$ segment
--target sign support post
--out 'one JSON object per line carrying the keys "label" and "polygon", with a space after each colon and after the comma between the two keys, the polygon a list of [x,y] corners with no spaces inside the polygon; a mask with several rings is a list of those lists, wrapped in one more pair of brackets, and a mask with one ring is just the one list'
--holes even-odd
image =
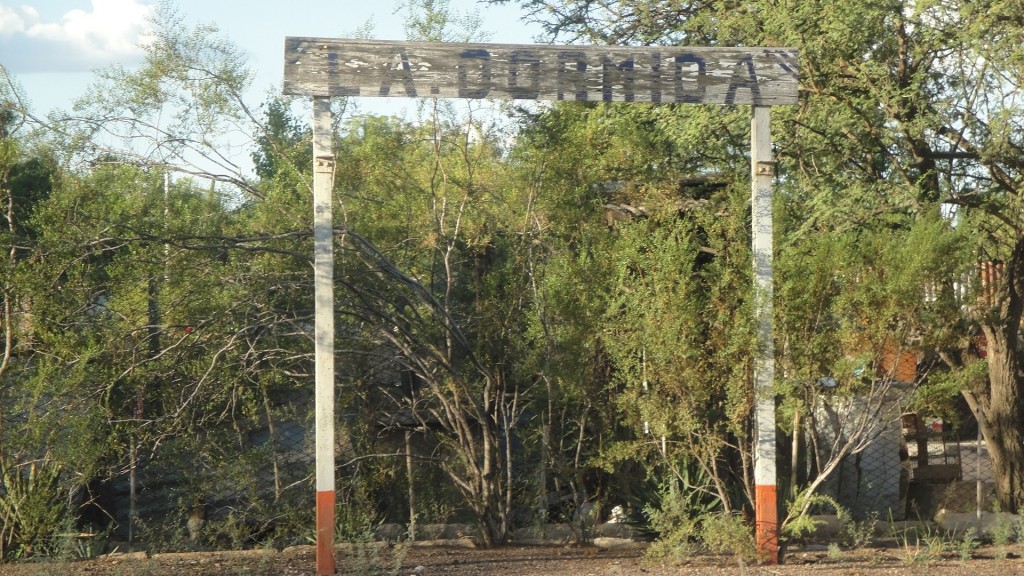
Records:
{"label": "sign support post", "polygon": [[286,37],[283,94],[313,97],[316,410],[317,575],[333,574],[334,474],[334,403],[333,230],[331,206],[334,166],[329,98],[353,96],[597,101],[614,102],[751,105],[752,239],[756,307],[757,347],[754,360],[755,428],[755,503],[757,550],[762,563],[778,562],[778,501],[777,496],[772,309],[773,287],[773,242],[771,189],[774,167],[771,151],[769,106],[796,104],[798,51],[790,48],[667,47],[507,45],[500,44],[404,42],[298,37]]}
{"label": "sign support post", "polygon": [[754,277],[755,322],[757,333],[757,346],[754,361],[755,431],[754,475],[755,479],[755,530],[757,554],[761,563],[774,564],[778,562],[778,502],[777,493],[775,405],[773,387],[774,379],[773,294],[773,242],[772,181],[774,170],[771,148],[770,127],[770,108],[754,105],[751,122],[752,220],[752,245]]}
{"label": "sign support post", "polygon": [[320,576],[336,573],[333,549],[335,514],[335,496],[334,365],[333,229],[332,200],[335,160],[332,149],[333,137],[329,97],[313,97],[313,126],[314,284],[315,348],[315,430],[316,536],[316,574]]}

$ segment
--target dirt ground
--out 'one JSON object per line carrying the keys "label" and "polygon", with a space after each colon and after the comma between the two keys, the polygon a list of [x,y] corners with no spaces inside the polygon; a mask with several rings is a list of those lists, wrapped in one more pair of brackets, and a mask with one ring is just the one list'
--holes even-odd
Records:
{"label": "dirt ground", "polygon": [[[790,552],[785,564],[774,566],[742,566],[729,557],[694,556],[683,563],[665,563],[646,559],[641,549],[601,549],[593,547],[513,546],[490,550],[447,546],[429,546],[406,548],[338,548],[336,557],[338,575],[361,576],[379,575],[396,576],[618,576],[633,575],[656,576],[718,576],[735,575],[768,576],[1024,576],[1024,549],[1018,545],[1010,548],[983,547],[973,551],[971,559],[963,560],[957,551],[935,551],[894,547],[835,552],[816,550]],[[313,547],[303,546],[279,551],[265,550],[144,555],[118,554],[87,560],[0,564],[0,576],[191,576],[214,575],[265,576],[314,576],[316,571]]]}

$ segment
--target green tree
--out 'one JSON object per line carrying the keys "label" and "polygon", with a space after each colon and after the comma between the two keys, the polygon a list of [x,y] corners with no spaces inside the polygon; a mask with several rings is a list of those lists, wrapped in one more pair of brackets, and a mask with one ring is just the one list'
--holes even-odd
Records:
{"label": "green tree", "polygon": [[[776,111],[777,154],[781,165],[780,198],[785,208],[801,215],[802,224],[788,235],[832,234],[834,229],[855,225],[867,229],[882,226],[909,231],[917,220],[928,221],[953,209],[962,230],[969,230],[975,259],[1006,262],[992,307],[965,315],[961,326],[979,325],[989,340],[988,381],[974,384],[972,391],[988,416],[985,422],[1002,508],[1015,509],[1021,503],[1024,456],[1021,452],[1022,399],[1015,350],[1022,309],[1016,281],[1022,244],[1015,200],[1020,190],[1020,108],[1015,100],[1019,85],[1021,20],[1004,1],[977,4],[888,2],[883,4],[817,2],[788,5],[755,2],[740,9],[726,2],[659,5],[633,0],[597,5],[587,0],[565,2],[548,12],[543,2],[521,2],[531,16],[545,24],[551,36],[595,42],[791,46],[801,49],[799,106]],[[964,362],[953,338],[935,343],[956,369]],[[784,238],[779,243],[781,261],[790,242]],[[939,325],[924,330],[954,336]],[[944,277],[941,282],[951,294],[953,278]]]}
{"label": "green tree", "polygon": [[51,119],[54,138],[61,141],[60,149],[69,166],[86,169],[98,162],[130,163],[225,184],[225,190],[238,195],[240,200],[260,195],[243,163],[244,153],[235,152],[256,142],[241,143],[227,140],[225,136],[259,138],[275,127],[263,124],[259,112],[246,101],[253,75],[241,50],[230,42],[215,25],[186,26],[182,16],[169,1],[160,4],[152,23],[154,32],[141,66],[133,71],[117,65],[98,70],[95,81],[75,103],[71,111],[55,113]]}
{"label": "green tree", "polygon": [[[337,157],[336,186],[341,217],[336,278],[338,284],[340,335],[350,357],[340,377],[351,389],[342,396],[355,397],[381,426],[403,431],[408,442],[412,432],[423,432],[439,452],[430,460],[442,469],[479,525],[484,544],[502,544],[511,536],[515,473],[513,446],[525,400],[525,384],[516,368],[514,343],[520,331],[524,303],[518,254],[527,242],[508,229],[508,222],[521,221],[519,199],[503,166],[500,146],[473,117],[472,107],[465,114],[449,101],[421,101],[418,126],[392,118],[363,117],[341,124],[335,148]],[[478,40],[477,17],[455,13],[446,2],[410,2],[407,32],[417,40]]]}
{"label": "green tree", "polygon": [[504,222],[516,208],[510,206],[497,152],[490,141],[472,142],[467,130],[439,115],[420,128],[389,118],[360,118],[346,126],[338,148],[339,186],[344,192],[344,240],[338,279],[345,292],[341,314],[353,328],[354,344],[375,360],[372,373],[351,374],[352,381],[389,387],[383,409],[414,420],[421,431],[442,430],[431,436],[446,452],[440,463],[483,528],[484,541],[489,544],[503,543],[510,533],[513,498],[511,481],[512,455],[508,439],[521,407],[519,383],[512,372],[507,344],[519,330],[516,320],[522,305],[513,285],[504,283],[510,245],[504,237]]}
{"label": "green tree", "polygon": [[19,385],[32,370],[37,351],[32,333],[34,319],[31,314],[32,292],[25,287],[19,272],[31,255],[31,247],[38,237],[39,229],[32,221],[33,212],[46,201],[59,174],[52,155],[39,139],[39,123],[27,108],[26,100],[16,80],[0,65],[0,203],[2,207],[2,239],[4,256],[0,262],[0,330],[2,334],[0,371],[0,493],[0,560],[45,554],[55,551],[60,545],[59,534],[66,530],[72,517],[66,503],[66,489],[74,483],[68,479],[63,462],[44,450],[36,451],[19,442],[19,416],[11,407],[21,396]]}
{"label": "green tree", "polygon": [[536,351],[552,359],[542,366],[554,382],[561,414],[575,414],[551,434],[555,438],[572,436],[566,462],[592,477],[604,469],[615,472],[597,498],[611,504],[648,504],[651,496],[636,487],[637,475],[648,469],[653,482],[671,491],[669,478],[696,480],[691,465],[700,469],[701,486],[726,511],[750,507],[749,360],[752,343],[746,300],[750,289],[747,213],[742,159],[734,154],[742,145],[742,135],[710,144],[704,135],[714,127],[739,131],[745,120],[742,113],[715,108],[636,105],[571,105],[560,105],[528,120],[517,149],[519,168],[537,172],[538,211],[544,223],[543,252],[536,274],[539,286],[534,334]]}
{"label": "green tree", "polygon": [[[14,386],[5,386],[4,409],[21,417],[18,440],[25,452],[51,451],[81,484],[136,472],[138,464],[194,466],[202,470],[179,488],[168,523],[179,522],[194,504],[230,505],[250,525],[275,517],[282,528],[293,520],[282,508],[302,495],[304,470],[285,470],[279,443],[281,425],[305,426],[311,379],[311,345],[304,328],[312,321],[308,272],[309,257],[308,158],[291,164],[309,143],[300,127],[283,116],[284,103],[269,102],[267,118],[252,113],[243,96],[250,79],[239,52],[212,27],[186,28],[167,5],[156,20],[158,32],[139,70],[107,69],[73,112],[51,117],[47,134],[65,176],[20,228],[35,235],[24,243],[15,284],[24,292],[34,357]],[[218,136],[230,130],[253,134],[263,182],[252,181]],[[272,467],[273,490],[253,483],[254,466]],[[302,513],[294,504],[288,514]]]}

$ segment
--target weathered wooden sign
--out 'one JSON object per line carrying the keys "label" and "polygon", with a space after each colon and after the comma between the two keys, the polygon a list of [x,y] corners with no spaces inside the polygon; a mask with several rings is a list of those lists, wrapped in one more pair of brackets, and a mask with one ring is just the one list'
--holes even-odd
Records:
{"label": "weathered wooden sign", "polygon": [[284,94],[313,96],[425,97],[642,102],[665,103],[783,105],[797,103],[797,50],[789,48],[730,48],[567,46],[407,42],[288,37],[285,41]]}

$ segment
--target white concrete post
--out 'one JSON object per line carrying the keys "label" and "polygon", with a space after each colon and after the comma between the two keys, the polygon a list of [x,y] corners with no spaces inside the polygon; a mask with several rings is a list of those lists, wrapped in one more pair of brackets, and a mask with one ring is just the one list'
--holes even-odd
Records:
{"label": "white concrete post", "polygon": [[755,426],[755,512],[757,553],[762,563],[778,563],[778,518],[775,405],[773,389],[774,375],[773,308],[773,247],[772,182],[774,167],[771,150],[770,125],[770,107],[754,106],[751,127],[752,197],[752,241],[757,337],[757,349],[754,361]]}
{"label": "white concrete post", "polygon": [[316,563],[318,576],[336,573],[333,550],[335,511],[334,348],[333,241],[332,193],[334,174],[333,138],[329,97],[313,97],[313,129],[314,283],[315,345],[315,473],[316,495]]}

